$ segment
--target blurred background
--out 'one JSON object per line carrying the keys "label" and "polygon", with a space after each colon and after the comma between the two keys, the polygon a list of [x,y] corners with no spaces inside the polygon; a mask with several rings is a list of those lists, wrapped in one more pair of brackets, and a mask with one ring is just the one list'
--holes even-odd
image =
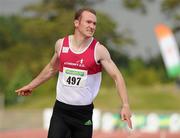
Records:
{"label": "blurred background", "polygon": [[[121,122],[118,116],[121,106],[121,101],[116,91],[114,83],[104,71],[101,89],[94,103],[98,114],[96,132],[93,138],[114,138],[124,134],[123,137],[144,138],[149,136],[144,136],[140,132],[150,133],[155,134],[152,138],[180,137],[178,133],[180,130],[180,61],[179,53],[180,43],[180,0],[81,0],[18,0],[0,0],[0,137],[5,138],[13,137],[22,138],[22,135],[15,136],[14,132],[27,132],[30,136],[40,138],[46,137],[47,129],[43,129],[44,125],[44,111],[48,108],[52,108],[55,100],[57,76],[47,82],[36,89],[32,95],[28,97],[19,97],[15,94],[15,90],[31,81],[43,68],[50,60],[54,52],[54,46],[56,41],[68,34],[73,33],[73,21],[74,11],[81,7],[93,7],[97,12],[97,28],[95,36],[110,52],[112,58],[122,73],[126,82],[127,86],[130,104],[133,115],[134,131],[132,132],[128,130],[126,125]],[[163,38],[158,35],[163,33],[158,33],[157,28],[159,24],[163,25],[168,31],[167,37]],[[164,50],[168,45],[175,54],[168,55]],[[109,122],[109,126],[103,122],[103,117]],[[108,131],[108,135],[99,135],[104,131]],[[13,135],[7,134],[14,131]],[[171,59],[168,63],[166,59]],[[33,130],[29,134],[28,130]],[[169,40],[166,44],[166,38]],[[153,128],[151,126],[158,126]]]}

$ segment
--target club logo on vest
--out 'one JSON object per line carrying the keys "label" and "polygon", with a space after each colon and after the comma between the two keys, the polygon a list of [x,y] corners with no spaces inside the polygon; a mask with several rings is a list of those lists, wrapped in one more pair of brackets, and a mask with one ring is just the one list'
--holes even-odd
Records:
{"label": "club logo on vest", "polygon": [[63,53],[68,53],[69,49],[69,47],[63,47],[62,52]]}
{"label": "club logo on vest", "polygon": [[85,67],[84,63],[84,59],[80,59],[82,60],[79,60],[73,63],[71,62],[65,62],[64,65],[69,65],[79,67]]}
{"label": "club logo on vest", "polygon": [[77,61],[76,62],[79,67],[85,67],[84,63],[84,59],[82,59]]}

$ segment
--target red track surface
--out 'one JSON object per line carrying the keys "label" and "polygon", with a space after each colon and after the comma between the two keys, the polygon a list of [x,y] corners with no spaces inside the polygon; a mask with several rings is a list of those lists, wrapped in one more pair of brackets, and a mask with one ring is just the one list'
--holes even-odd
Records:
{"label": "red track surface", "polygon": [[[93,138],[180,138],[180,133],[170,133],[163,131],[156,133],[150,133],[136,132],[138,131],[133,132],[121,131],[116,131],[107,133],[97,132],[98,131],[94,132]],[[0,131],[0,138],[47,138],[47,131],[40,129],[35,129],[31,130],[23,130],[5,131]]]}

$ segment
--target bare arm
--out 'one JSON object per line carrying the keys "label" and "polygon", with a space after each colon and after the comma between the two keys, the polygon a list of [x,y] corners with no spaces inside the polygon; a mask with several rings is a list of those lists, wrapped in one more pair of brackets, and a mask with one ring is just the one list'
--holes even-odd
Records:
{"label": "bare arm", "polygon": [[27,96],[31,94],[34,89],[40,85],[48,80],[58,72],[59,61],[58,59],[59,49],[59,45],[58,40],[55,47],[55,52],[51,60],[50,61],[44,68],[36,78],[35,78],[28,84],[19,89],[16,90],[16,93],[19,95],[23,96]]}
{"label": "bare arm", "polygon": [[122,120],[127,121],[129,127],[132,128],[131,119],[130,121],[131,115],[131,114],[129,106],[128,97],[125,83],[123,77],[121,73],[115,64],[112,60],[108,51],[105,47],[99,44],[97,47],[97,59],[99,60],[103,67],[106,71],[112,78],[115,82],[117,89],[122,101],[122,107],[121,114]]}

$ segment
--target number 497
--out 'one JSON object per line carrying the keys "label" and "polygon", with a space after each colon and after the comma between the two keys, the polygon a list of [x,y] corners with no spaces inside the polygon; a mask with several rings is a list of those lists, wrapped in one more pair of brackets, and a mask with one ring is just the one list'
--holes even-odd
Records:
{"label": "number 497", "polygon": [[69,76],[66,81],[68,81],[66,82],[70,85],[79,85],[80,83],[81,78],[77,77],[73,77]]}

